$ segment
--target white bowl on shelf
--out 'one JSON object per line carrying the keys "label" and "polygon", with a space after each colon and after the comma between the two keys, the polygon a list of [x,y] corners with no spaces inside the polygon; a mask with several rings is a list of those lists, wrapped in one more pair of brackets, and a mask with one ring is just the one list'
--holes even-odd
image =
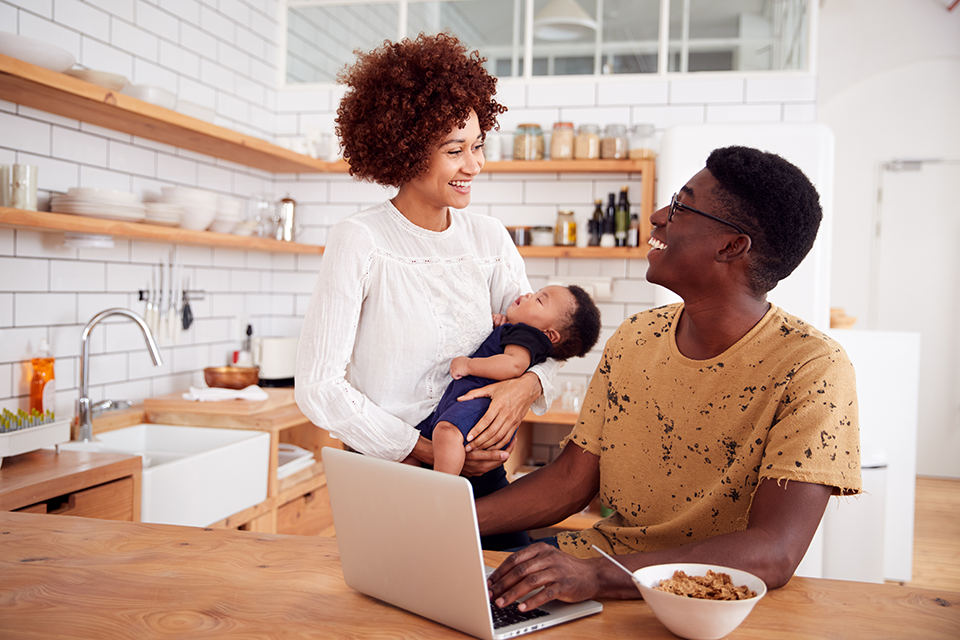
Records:
{"label": "white bowl on shelf", "polygon": [[107,72],[87,69],[75,68],[64,72],[65,74],[79,79],[112,91],[121,91],[128,82],[127,78],[121,75]]}
{"label": "white bowl on shelf", "polygon": [[237,226],[238,222],[235,220],[219,218],[215,218],[214,220],[208,228],[209,231],[220,233],[228,234],[232,233]]}
{"label": "white bowl on shelf", "polygon": [[216,217],[217,212],[215,208],[207,208],[196,206],[185,206],[183,215],[180,222],[179,227],[183,229],[201,231],[208,229]]}
{"label": "white bowl on shelf", "polygon": [[128,84],[122,89],[121,93],[152,104],[173,110],[176,105],[177,99],[175,94],[167,90],[160,87],[148,85],[142,85]]}
{"label": "white bowl on shelf", "polygon": [[67,196],[74,198],[78,198],[98,201],[124,203],[136,203],[136,194],[112,189],[89,187],[74,187],[68,189]]}
{"label": "white bowl on shelf", "polygon": [[75,56],[68,51],[43,41],[7,32],[0,32],[0,53],[56,72],[63,72],[73,67],[76,62]]}

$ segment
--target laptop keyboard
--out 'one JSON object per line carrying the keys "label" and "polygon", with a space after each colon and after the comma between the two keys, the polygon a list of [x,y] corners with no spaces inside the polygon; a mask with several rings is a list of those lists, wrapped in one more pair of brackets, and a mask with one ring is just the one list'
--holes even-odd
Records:
{"label": "laptop keyboard", "polygon": [[491,610],[493,618],[494,628],[497,629],[510,625],[527,621],[544,616],[548,615],[548,612],[538,608],[527,611],[519,611],[517,602],[502,608],[496,606],[491,603]]}

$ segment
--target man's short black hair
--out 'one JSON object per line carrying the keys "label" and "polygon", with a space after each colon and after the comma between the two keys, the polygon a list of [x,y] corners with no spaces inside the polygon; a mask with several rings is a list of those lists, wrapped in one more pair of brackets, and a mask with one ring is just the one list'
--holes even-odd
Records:
{"label": "man's short black hair", "polygon": [[755,293],[762,295],[774,288],[778,282],[789,275],[802,261],[813,246],[822,217],[822,212],[816,188],[799,168],[778,155],[742,146],[732,146],[714,150],[707,159],[706,167],[721,186],[715,195],[724,210],[724,217],[742,226],[752,238],[750,279]]}
{"label": "man's short black hair", "polygon": [[568,289],[573,295],[575,299],[575,309],[570,315],[562,333],[561,341],[553,347],[553,358],[563,361],[575,356],[582,357],[588,353],[598,341],[601,325],[600,310],[586,291],[577,285],[569,285]]}

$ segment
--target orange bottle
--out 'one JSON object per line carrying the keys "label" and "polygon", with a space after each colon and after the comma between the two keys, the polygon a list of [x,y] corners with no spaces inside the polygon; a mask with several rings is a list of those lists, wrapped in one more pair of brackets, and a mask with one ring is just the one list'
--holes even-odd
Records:
{"label": "orange bottle", "polygon": [[38,356],[31,360],[33,374],[30,384],[30,400],[29,407],[31,411],[36,410],[42,414],[46,412],[55,410],[56,387],[54,377],[54,358],[51,353],[47,339],[41,338]]}

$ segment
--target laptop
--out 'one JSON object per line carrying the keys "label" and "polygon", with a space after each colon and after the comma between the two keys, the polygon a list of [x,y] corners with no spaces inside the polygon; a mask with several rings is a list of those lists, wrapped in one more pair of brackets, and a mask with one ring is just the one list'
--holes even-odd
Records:
{"label": "laptop", "polygon": [[507,623],[495,629],[493,612],[525,614],[514,609],[492,607],[487,594],[486,576],[494,569],[484,566],[472,489],[466,478],[326,447],[321,450],[345,583],[355,590],[473,636],[487,640],[509,638],[600,612],[603,605],[593,600],[574,604],[550,601],[528,620]]}

